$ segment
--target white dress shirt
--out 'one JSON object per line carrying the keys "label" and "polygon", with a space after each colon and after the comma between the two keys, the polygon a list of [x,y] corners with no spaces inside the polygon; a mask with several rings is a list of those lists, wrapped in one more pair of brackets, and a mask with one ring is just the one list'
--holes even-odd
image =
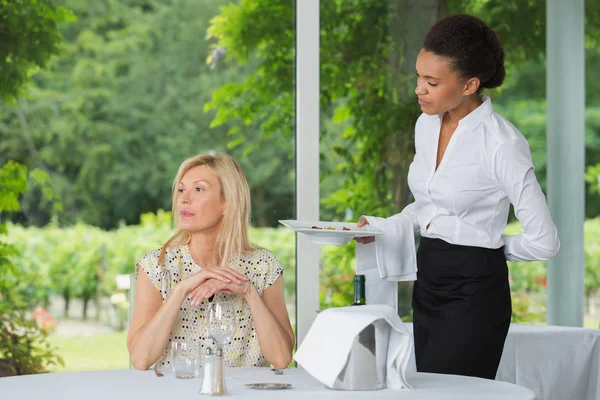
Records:
{"label": "white dress shirt", "polygon": [[[509,122],[494,111],[489,97],[484,96],[480,106],[461,120],[452,136],[439,167],[436,172],[437,149],[441,125],[441,116],[421,114],[416,124],[415,133],[416,154],[408,172],[408,182],[415,200],[400,213],[389,218],[397,218],[401,215],[407,215],[411,218],[415,231],[420,231],[421,236],[441,239],[452,244],[474,246],[494,249],[503,246],[506,257],[509,261],[526,261],[550,259],[556,255],[560,245],[559,238],[543,193],[536,179],[528,143],[521,133]],[[510,203],[514,206],[515,214],[523,228],[523,234],[512,236],[502,235],[507,223]]]}

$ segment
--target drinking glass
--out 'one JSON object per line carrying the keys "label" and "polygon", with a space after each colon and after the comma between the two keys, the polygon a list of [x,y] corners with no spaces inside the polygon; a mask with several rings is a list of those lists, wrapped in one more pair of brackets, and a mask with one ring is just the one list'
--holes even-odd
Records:
{"label": "drinking glass", "polygon": [[193,341],[184,341],[178,340],[171,343],[172,355],[172,367],[174,376],[179,379],[191,379],[196,378],[200,375],[201,359],[200,349],[199,344]]}

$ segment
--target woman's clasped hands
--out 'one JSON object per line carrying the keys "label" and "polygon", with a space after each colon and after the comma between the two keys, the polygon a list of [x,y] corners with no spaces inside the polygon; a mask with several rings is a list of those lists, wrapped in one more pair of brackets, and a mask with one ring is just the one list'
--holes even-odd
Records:
{"label": "woman's clasped hands", "polygon": [[209,298],[218,292],[229,294],[236,294],[245,295],[249,290],[251,283],[246,276],[225,267],[209,267],[200,271],[180,282],[180,284],[184,289],[186,294],[192,305],[198,305],[205,299]]}

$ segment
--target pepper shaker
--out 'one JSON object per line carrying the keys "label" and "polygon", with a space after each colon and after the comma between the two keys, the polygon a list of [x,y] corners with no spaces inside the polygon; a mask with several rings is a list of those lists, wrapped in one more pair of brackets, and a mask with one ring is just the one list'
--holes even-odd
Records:
{"label": "pepper shaker", "polygon": [[223,377],[223,351],[221,347],[216,350],[215,365],[215,379],[213,387],[213,395],[224,395],[228,394],[225,385]]}

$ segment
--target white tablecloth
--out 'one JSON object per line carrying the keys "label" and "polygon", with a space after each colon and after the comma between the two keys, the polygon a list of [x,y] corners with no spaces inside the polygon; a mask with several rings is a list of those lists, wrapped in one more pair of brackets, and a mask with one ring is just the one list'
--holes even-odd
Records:
{"label": "white tablecloth", "polygon": [[[529,388],[534,392],[538,400],[600,400],[600,329],[572,328],[566,327],[511,324],[496,379]],[[405,324],[411,334],[413,329],[412,324]]]}
{"label": "white tablecloth", "polygon": [[[300,399],[307,398],[311,400],[326,399],[392,399],[437,400],[441,399],[454,400],[535,400],[533,393],[527,389],[507,383],[489,380],[449,375],[411,373],[406,376],[415,389],[396,391],[388,389],[365,392],[331,391],[300,368],[285,370],[283,375],[276,375],[267,368],[253,369],[228,369],[226,383],[231,397],[261,400],[268,399]],[[152,371],[114,370],[47,374],[0,378],[0,398],[14,400],[82,400],[130,400],[145,399],[168,400],[202,398],[198,393],[201,380],[177,380],[172,376],[156,377]],[[244,383],[291,383],[294,388],[285,390],[260,390],[245,388]]]}

